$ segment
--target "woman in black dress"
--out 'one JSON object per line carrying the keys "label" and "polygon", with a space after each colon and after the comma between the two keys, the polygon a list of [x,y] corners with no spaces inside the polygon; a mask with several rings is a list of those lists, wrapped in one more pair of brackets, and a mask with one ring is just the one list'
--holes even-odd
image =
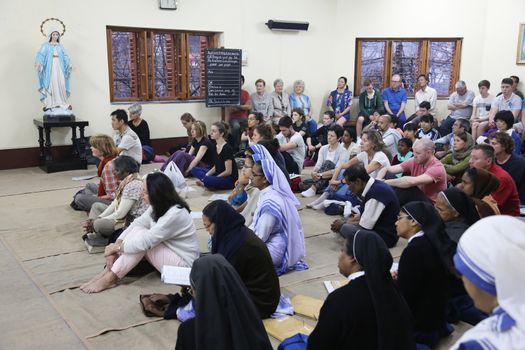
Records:
{"label": "woman in black dress", "polygon": [[196,317],[182,323],[179,327],[175,349],[180,350],[210,349],[219,350],[271,350],[272,346],[256,308],[252,301],[249,293],[234,267],[220,254],[211,254],[196,260],[193,264],[190,276],[191,286],[195,300]]}
{"label": "woman in black dress", "polygon": [[341,274],[349,279],[349,283],[345,286],[333,291],[327,298],[321,309],[319,319],[316,327],[309,337],[308,350],[325,349],[415,349],[415,344],[413,340],[409,309],[392,279],[389,271],[393,261],[392,257],[384,242],[376,233],[358,231],[348,236],[340,253],[338,266]]}
{"label": "woman in black dress", "polygon": [[245,218],[234,210],[229,204],[221,200],[210,202],[203,210],[203,222],[206,229],[211,234],[211,253],[216,254],[221,254],[233,265],[248,290],[261,318],[268,318],[274,313],[279,302],[280,294],[279,280],[266,244],[253,233],[250,229],[245,226]]}
{"label": "woman in black dress", "polygon": [[397,275],[397,283],[412,313],[414,321],[414,336],[416,343],[423,344],[432,347],[438,342],[440,338],[451,333],[446,321],[446,310],[452,266],[452,257],[455,246],[447,235],[442,221],[433,205],[429,203],[416,201],[409,203],[402,207],[396,223],[397,234],[409,241],[400,258]]}

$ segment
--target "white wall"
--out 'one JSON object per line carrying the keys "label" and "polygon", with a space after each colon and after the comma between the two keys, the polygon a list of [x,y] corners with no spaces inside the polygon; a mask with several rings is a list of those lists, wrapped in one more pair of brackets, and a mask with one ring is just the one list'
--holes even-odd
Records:
{"label": "white wall", "polygon": [[[497,92],[501,77],[515,74],[525,79],[525,67],[514,64],[520,15],[525,13],[525,3],[519,0],[481,1],[468,0],[464,1],[443,0],[439,2],[410,0],[362,2],[343,0],[265,0],[179,0],[179,9],[175,11],[160,11],[155,0],[70,1],[62,0],[34,1],[27,2],[15,1],[0,1],[0,21],[4,38],[0,43],[0,66],[3,127],[0,131],[0,149],[37,147],[37,134],[31,120],[43,114],[36,89],[36,75],[33,65],[36,52],[44,40],[39,31],[41,21],[49,17],[59,17],[67,26],[67,32],[62,41],[75,67],[71,83],[72,94],[70,100],[77,117],[90,121],[89,134],[98,132],[111,133],[109,114],[113,109],[129,107],[110,103],[106,41],[106,25],[216,31],[222,33],[221,43],[224,47],[245,49],[248,54],[248,65],[242,68],[248,90],[253,91],[253,83],[258,78],[266,79],[268,92],[273,89],[272,82],[277,77],[283,78],[289,90],[294,79],[303,79],[306,83],[306,93],[313,99],[313,115],[321,114],[329,91],[335,87],[337,76],[346,75],[353,87],[355,48],[355,37],[464,37],[460,76],[471,89],[477,90],[477,81],[488,78],[493,84],[493,93]],[[219,108],[206,108],[203,103],[150,103],[143,106],[143,115],[149,121],[153,139],[185,135],[178,120],[181,113],[188,112],[208,123],[221,117]],[[308,32],[291,33],[269,31],[264,24],[269,19],[307,21],[311,23]],[[53,144],[68,144],[70,136],[65,131],[53,131]],[[440,114],[446,114],[446,101],[439,101]],[[408,111],[414,110],[410,101]]]}
{"label": "white wall", "polygon": [[[111,133],[108,113],[117,108],[127,108],[128,105],[110,104],[109,91],[106,34],[106,25],[213,31],[222,32],[221,44],[227,47],[247,50],[250,62],[243,69],[248,90],[254,91],[253,82],[260,77],[267,81],[268,91],[273,90],[272,81],[279,76],[290,89],[293,80],[301,78],[306,81],[306,92],[313,98],[314,112],[319,113],[323,96],[334,84],[335,78],[323,66],[324,74],[319,74],[324,55],[322,51],[330,45],[332,31],[330,27],[335,9],[335,1],[320,2],[313,0],[268,1],[244,0],[180,0],[178,11],[160,11],[156,1],[126,0],[72,2],[64,0],[23,2],[0,2],[0,13],[5,39],[0,42],[0,48],[5,54],[0,56],[1,75],[4,84],[0,84],[0,95],[5,96],[3,107],[3,124],[11,127],[0,129],[0,149],[31,147],[37,146],[36,128],[32,124],[32,119],[43,115],[36,88],[36,74],[33,67],[35,55],[44,39],[39,30],[40,23],[47,17],[58,17],[66,24],[67,30],[62,42],[72,61],[74,68],[72,75],[70,102],[77,117],[91,121],[88,133]],[[190,112],[196,117],[209,123],[220,118],[220,108],[206,108],[204,103],[152,103],[143,105],[143,115],[150,125],[152,139],[186,135],[179,122],[179,116],[185,112]],[[303,20],[312,22],[310,31],[299,33],[272,32],[263,24],[269,19]],[[53,144],[68,144],[70,137],[66,130],[52,130]]]}
{"label": "white wall", "polygon": [[[519,22],[525,22],[525,2],[518,0],[502,0],[498,1],[482,0],[443,0],[438,2],[432,1],[398,0],[394,1],[382,0],[356,3],[348,0],[338,0],[337,23],[338,33],[347,32],[350,38],[337,56],[336,66],[351,69],[353,77],[355,58],[355,37],[463,37],[463,43],[460,70],[460,78],[466,82],[469,89],[478,94],[477,83],[484,78],[491,82],[493,95],[500,91],[499,86],[502,78],[512,75],[521,76],[525,82],[525,65],[516,66],[516,56]],[[438,100],[438,116],[447,116],[447,100]],[[409,100],[407,107],[409,114],[415,110],[413,100]],[[524,86],[520,82],[520,89]]]}

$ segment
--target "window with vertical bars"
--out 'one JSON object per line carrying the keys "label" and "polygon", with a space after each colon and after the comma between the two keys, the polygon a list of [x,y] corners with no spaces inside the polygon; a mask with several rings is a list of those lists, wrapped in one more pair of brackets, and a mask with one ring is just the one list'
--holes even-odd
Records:
{"label": "window with vertical bars", "polygon": [[454,84],[459,78],[459,72],[462,38],[434,38],[430,39],[424,38],[390,38],[386,39],[376,38],[356,38],[356,45],[355,85],[354,90],[356,94],[363,91],[364,79],[369,79],[380,89],[388,87],[392,75],[397,74],[401,75],[404,87],[409,96],[413,96],[417,90],[417,77],[421,74],[426,74],[429,79],[429,85],[437,90],[438,96],[444,97],[450,95],[454,90]]}
{"label": "window with vertical bars", "polygon": [[159,101],[204,99],[205,95],[204,72],[204,49],[217,47],[217,33],[189,32],[135,28],[107,27],[108,57],[110,88],[110,98],[112,102],[143,101]]}

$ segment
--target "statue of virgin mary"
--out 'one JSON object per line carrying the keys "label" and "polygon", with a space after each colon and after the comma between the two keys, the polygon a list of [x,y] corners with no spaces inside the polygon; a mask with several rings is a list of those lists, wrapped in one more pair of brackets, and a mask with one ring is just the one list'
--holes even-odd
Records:
{"label": "statue of virgin mary", "polygon": [[72,115],[71,107],[68,101],[70,93],[70,78],[71,66],[70,59],[60,41],[61,33],[57,30],[51,30],[47,41],[43,43],[36,56],[36,61],[35,65],[37,69],[38,79],[38,90],[40,94],[40,99],[44,105],[44,115]]}

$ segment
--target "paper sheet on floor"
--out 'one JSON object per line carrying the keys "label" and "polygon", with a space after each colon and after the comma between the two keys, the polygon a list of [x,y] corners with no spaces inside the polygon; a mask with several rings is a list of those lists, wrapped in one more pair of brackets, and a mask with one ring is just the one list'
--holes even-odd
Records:
{"label": "paper sheet on floor", "polygon": [[314,298],[308,296],[302,295],[296,295],[291,299],[293,307],[296,313],[313,319],[318,321],[320,310],[324,302],[323,300]]}
{"label": "paper sheet on floor", "polygon": [[225,200],[225,202],[228,198],[228,194],[213,194],[213,195],[209,197],[208,201],[223,200]]}
{"label": "paper sheet on floor", "polygon": [[72,177],[72,180],[75,181],[89,180],[94,178],[98,176],[96,175],[86,175],[84,176],[80,176]]}
{"label": "paper sheet on floor", "polygon": [[262,321],[268,334],[280,341],[282,341],[287,338],[298,333],[302,333],[308,335],[313,331],[314,327],[313,327],[298,319],[290,316],[289,316],[278,319],[266,319]]}

